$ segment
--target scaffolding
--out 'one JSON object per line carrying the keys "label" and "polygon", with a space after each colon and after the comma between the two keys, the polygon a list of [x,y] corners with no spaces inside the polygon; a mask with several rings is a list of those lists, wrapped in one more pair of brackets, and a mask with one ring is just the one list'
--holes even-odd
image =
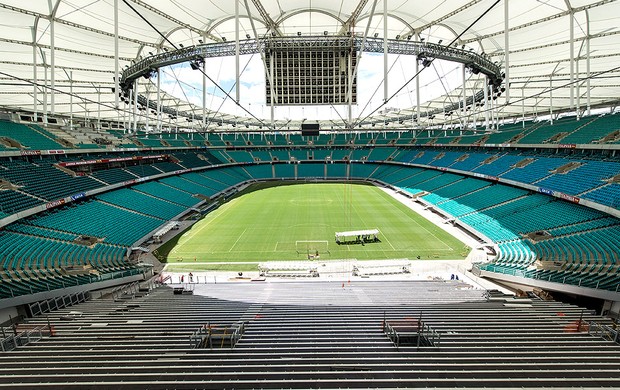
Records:
{"label": "scaffolding", "polygon": [[228,326],[226,326],[211,324],[210,322],[197,329],[189,338],[190,347],[195,349],[199,348],[206,349],[222,349],[227,348],[234,349],[236,345],[243,335],[247,326],[247,322],[243,321],[239,321]]}
{"label": "scaffolding", "polygon": [[399,351],[400,346],[415,347],[417,351],[422,347],[439,347],[441,339],[441,335],[435,330],[427,324],[420,320],[414,319],[393,319],[393,320],[383,320],[383,331]]}

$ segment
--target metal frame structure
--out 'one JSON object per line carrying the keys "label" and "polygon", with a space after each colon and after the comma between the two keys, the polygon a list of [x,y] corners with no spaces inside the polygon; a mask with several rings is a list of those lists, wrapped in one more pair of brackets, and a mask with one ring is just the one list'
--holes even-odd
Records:
{"label": "metal frame structure", "polygon": [[[146,96],[135,92],[137,83],[140,78],[150,78],[158,74],[162,67],[188,62],[194,70],[204,66],[205,59],[250,54],[260,54],[264,57],[265,51],[274,46],[287,47],[321,47],[333,45],[335,41],[341,40],[358,52],[383,53],[414,56],[419,61],[426,65],[431,59],[440,59],[461,63],[475,74],[481,73],[485,75],[489,84],[496,87],[500,85],[503,77],[501,67],[487,56],[460,48],[421,41],[388,39],[345,35],[343,36],[319,36],[269,37],[228,42],[220,42],[204,44],[158,53],[138,61],[124,70],[120,78],[119,87],[127,102],[158,111],[158,115],[164,113],[173,118],[183,117],[201,122],[204,129],[212,120],[220,125],[226,124],[237,125],[238,118],[208,118],[203,105],[202,116],[194,111],[179,111],[172,107],[162,105],[159,97],[156,101],[149,101]],[[484,97],[484,90],[480,90],[473,95],[442,109],[427,110],[423,113],[418,106],[416,118],[432,116],[443,111],[452,111],[458,108],[481,101]],[[372,117],[356,124],[362,126],[386,121]],[[398,115],[391,118],[390,122],[401,122],[411,118],[411,115]],[[245,125],[263,128],[264,123],[257,121],[246,121]],[[272,130],[277,130],[272,122]]]}

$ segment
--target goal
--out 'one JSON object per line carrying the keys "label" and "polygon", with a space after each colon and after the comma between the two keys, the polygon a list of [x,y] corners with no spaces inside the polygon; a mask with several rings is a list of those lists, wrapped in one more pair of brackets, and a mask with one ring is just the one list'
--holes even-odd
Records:
{"label": "goal", "polygon": [[328,241],[324,240],[315,241],[311,240],[300,240],[295,242],[297,254],[306,256],[310,259],[320,258],[320,256],[330,254],[328,246]]}

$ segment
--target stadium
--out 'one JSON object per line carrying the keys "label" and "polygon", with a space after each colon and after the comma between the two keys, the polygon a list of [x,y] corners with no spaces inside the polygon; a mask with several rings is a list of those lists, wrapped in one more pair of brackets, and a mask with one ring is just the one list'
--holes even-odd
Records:
{"label": "stadium", "polygon": [[376,0],[244,0],[199,2],[185,0],[3,1],[0,11],[0,388],[77,389],[368,388],[620,388],[620,132],[619,41],[620,4],[615,0],[450,0],[431,2]]}

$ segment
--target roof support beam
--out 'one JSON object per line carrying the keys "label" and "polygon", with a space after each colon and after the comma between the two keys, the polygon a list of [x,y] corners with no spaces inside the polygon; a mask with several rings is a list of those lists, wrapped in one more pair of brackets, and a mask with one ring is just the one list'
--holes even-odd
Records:
{"label": "roof support beam", "polygon": [[260,0],[252,0],[252,2],[258,11],[261,17],[268,28],[271,32],[275,32],[277,36],[283,36],[283,34],[280,30],[277,25],[265,9]]}
{"label": "roof support beam", "polygon": [[483,0],[473,0],[468,3],[439,18],[428,23],[420,27],[417,31],[423,31],[448,19],[453,16],[454,16],[478,3]]}
{"label": "roof support beam", "polygon": [[344,22],[342,27],[338,33],[338,35],[343,35],[347,33],[345,32],[351,31],[352,28],[356,23],[364,8],[368,2],[368,0],[360,0],[350,17]]}
{"label": "roof support beam", "polygon": [[[151,12],[156,14],[161,17],[195,33],[200,36],[204,36],[204,31],[201,30],[179,20],[165,13],[157,8],[150,5],[140,0],[128,0],[141,7]],[[217,42],[221,42],[222,39],[211,34],[207,34],[209,38]]]}
{"label": "roof support beam", "polygon": [[[567,10],[557,14],[553,15],[540,19],[517,26],[512,27],[510,30],[511,32],[556,19],[561,18],[569,14],[571,11]],[[601,1],[579,7],[573,8],[572,11],[574,13],[580,12],[586,10],[604,5],[610,3],[617,1],[618,0],[601,0]],[[462,41],[463,44],[469,44],[467,43],[477,42],[496,36],[498,36],[504,33],[504,31],[500,31],[488,34],[465,40]]]}
{"label": "roof support beam", "polygon": [[[55,21],[60,24],[66,25],[74,28],[91,32],[97,34],[110,37],[114,37],[114,34],[109,32],[82,25],[69,21],[62,19],[56,18]],[[50,16],[36,12],[0,3],[0,8],[10,10],[15,12],[32,16],[38,18],[48,20],[50,19]],[[121,36],[119,39],[130,42],[140,45],[149,46],[154,46],[157,44],[143,41],[136,39]]]}

